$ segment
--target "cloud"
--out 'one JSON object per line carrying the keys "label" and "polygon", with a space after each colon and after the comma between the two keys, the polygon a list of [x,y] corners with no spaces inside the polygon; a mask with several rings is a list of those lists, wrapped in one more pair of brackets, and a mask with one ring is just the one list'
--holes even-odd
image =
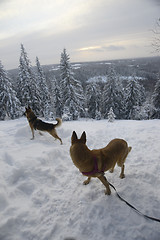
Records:
{"label": "cloud", "polygon": [[[1,26],[0,37],[0,44],[1,60],[5,59],[6,63],[11,66],[11,61],[15,66],[15,58],[20,54],[15,52],[15,49],[19,49],[20,43],[23,43],[32,60],[37,55],[43,64],[55,63],[59,62],[60,54],[61,50],[65,47],[70,54],[72,59],[76,61],[105,59],[107,52],[107,57],[111,59],[116,57],[120,58],[120,55],[124,56],[125,51],[127,56],[144,54],[144,46],[149,39],[149,29],[152,29],[156,19],[159,17],[159,0],[123,0],[119,1],[115,0],[66,0],[16,0],[0,0],[0,22]],[[137,54],[135,48],[132,52],[131,47],[135,45],[140,46]],[[12,55],[9,57],[9,48]]]}
{"label": "cloud", "polygon": [[123,46],[110,45],[106,47],[103,47],[104,50],[111,51],[119,51],[127,49]]}
{"label": "cloud", "polygon": [[93,51],[91,52],[96,51],[94,52],[98,51],[100,52],[109,51],[119,51],[127,49],[123,46],[117,45],[110,45],[108,46],[94,46],[84,47],[77,50],[78,51]]}
{"label": "cloud", "polygon": [[0,0],[0,5],[7,4],[5,3],[12,1],[10,0]]}
{"label": "cloud", "polygon": [[[153,0],[157,5],[160,5],[160,0]],[[149,0],[151,1],[153,1],[151,0]]]}
{"label": "cloud", "polygon": [[46,1],[38,0],[15,0],[13,1],[7,1],[0,10],[1,28],[1,35],[4,39],[6,37],[12,36],[13,33],[17,34],[22,33],[26,33],[30,34],[30,33],[39,31],[43,31],[46,36],[54,34],[61,32],[65,32],[82,27],[86,24],[85,21],[85,17],[89,12],[91,0],[86,1],[82,0],[75,1],[71,0],[70,1],[60,0],[53,0],[55,1],[50,0]]}
{"label": "cloud", "polygon": [[90,46],[88,47],[84,47],[77,50],[79,51],[96,51],[102,48],[100,47],[102,46]]}

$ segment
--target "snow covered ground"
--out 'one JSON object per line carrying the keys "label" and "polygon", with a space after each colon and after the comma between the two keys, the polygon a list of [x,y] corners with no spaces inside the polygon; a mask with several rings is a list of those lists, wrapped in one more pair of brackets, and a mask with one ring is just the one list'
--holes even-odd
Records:
{"label": "snow covered ground", "polygon": [[41,136],[36,132],[35,140],[30,140],[31,134],[26,118],[16,120],[0,121],[0,235],[0,240],[62,240],[67,239],[82,240],[160,240],[160,223],[145,219],[119,199],[113,189],[110,197],[104,194],[104,187],[98,179],[93,179],[88,186],[81,185],[85,178],[73,164],[69,154],[70,142],[71,135],[73,130],[77,131],[78,136],[85,130],[87,134],[87,144],[90,149],[103,147],[112,139],[116,137],[125,139],[132,148],[126,162],[126,179],[119,179],[119,174],[120,170],[117,166],[114,173],[107,172],[106,176],[111,183],[116,186],[118,193],[142,212],[153,217],[160,218],[160,120],[138,121],[117,121],[110,123],[105,120],[98,121],[86,120],[65,122],[57,131],[64,144],[60,145],[59,141],[55,141],[49,134],[45,133]]}

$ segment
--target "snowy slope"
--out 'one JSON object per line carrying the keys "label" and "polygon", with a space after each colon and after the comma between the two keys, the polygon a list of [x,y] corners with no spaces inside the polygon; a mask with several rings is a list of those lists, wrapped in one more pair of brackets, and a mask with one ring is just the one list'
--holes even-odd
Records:
{"label": "snowy slope", "polygon": [[87,144],[90,149],[103,147],[112,139],[116,137],[125,139],[132,148],[131,152],[128,156],[126,163],[126,178],[121,180],[119,176],[120,169],[116,166],[114,174],[107,172],[106,176],[111,183],[115,185],[120,195],[144,213],[160,219],[160,120],[140,121],[117,121],[108,124],[107,120],[96,121],[88,120],[65,122],[57,131],[65,144],[60,145],[59,141],[55,141],[49,134],[45,133],[41,136],[36,132],[35,140],[30,140],[31,134],[26,118],[16,120],[0,121],[0,235],[0,240],[62,240],[66,239],[85,240],[151,240],[160,240],[160,223],[145,219],[118,199],[113,189],[110,197],[104,194],[104,187],[98,179],[93,179],[88,186],[81,185],[85,178],[73,164],[69,154],[70,142],[72,131],[75,130],[79,136],[85,130],[87,134]]}

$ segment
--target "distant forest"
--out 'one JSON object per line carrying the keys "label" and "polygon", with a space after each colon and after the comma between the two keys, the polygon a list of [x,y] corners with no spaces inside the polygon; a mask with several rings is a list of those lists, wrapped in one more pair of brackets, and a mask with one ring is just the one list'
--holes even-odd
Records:
{"label": "distant forest", "polygon": [[53,119],[60,116],[63,120],[76,120],[80,118],[107,119],[111,110],[112,110],[116,119],[134,119],[138,120],[147,119],[160,118],[160,57],[133,59],[106,61],[96,62],[74,63],[70,63],[70,57],[65,48],[60,55],[60,64],[41,66],[39,59],[36,56],[36,66],[32,66],[24,46],[21,43],[21,49],[18,69],[6,71],[2,63],[0,63],[0,120],[10,119],[14,119],[22,116],[24,111],[25,107],[30,106],[39,117],[43,117],[47,119]]}

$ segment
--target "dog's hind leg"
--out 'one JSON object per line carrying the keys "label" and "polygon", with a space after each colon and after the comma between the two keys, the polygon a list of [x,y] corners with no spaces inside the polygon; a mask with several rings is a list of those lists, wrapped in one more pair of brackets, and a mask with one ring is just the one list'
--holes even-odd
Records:
{"label": "dog's hind leg", "polygon": [[116,162],[115,162],[112,167],[113,168],[110,168],[109,172],[112,173],[114,172],[114,168],[116,164]]}
{"label": "dog's hind leg", "polygon": [[[122,179],[125,178],[124,169],[125,169],[125,165],[124,164],[127,156],[125,157],[123,158],[125,159],[122,159],[118,161],[117,160],[117,164],[120,168],[121,166],[121,172],[119,177]],[[127,155],[128,155],[128,154],[127,153]]]}
{"label": "dog's hind leg", "polygon": [[61,146],[63,144],[61,139],[62,138],[58,137],[57,133],[55,138],[59,140],[61,142]]}
{"label": "dog's hind leg", "polygon": [[91,177],[87,177],[89,178],[83,182],[83,185],[86,185],[90,183],[91,179]]}
{"label": "dog's hind leg", "polygon": [[110,195],[111,194],[111,190],[110,189],[109,184],[105,176],[101,175],[103,176],[100,176],[98,177],[101,182],[103,183],[106,188],[105,194]]}
{"label": "dog's hind leg", "polygon": [[121,166],[121,172],[119,177],[122,179],[125,178],[124,169],[125,169],[125,165],[124,164],[129,152],[131,151],[132,147],[128,147],[128,150],[124,158],[123,159],[118,161],[117,164],[120,168]]}
{"label": "dog's hind leg", "polygon": [[121,168],[120,178],[122,179],[125,178],[124,170],[125,166],[123,163],[123,166]]}
{"label": "dog's hind leg", "polygon": [[61,143],[62,144],[63,144],[61,139],[57,134],[55,130],[55,128],[53,131],[49,132],[54,138],[59,140]]}

